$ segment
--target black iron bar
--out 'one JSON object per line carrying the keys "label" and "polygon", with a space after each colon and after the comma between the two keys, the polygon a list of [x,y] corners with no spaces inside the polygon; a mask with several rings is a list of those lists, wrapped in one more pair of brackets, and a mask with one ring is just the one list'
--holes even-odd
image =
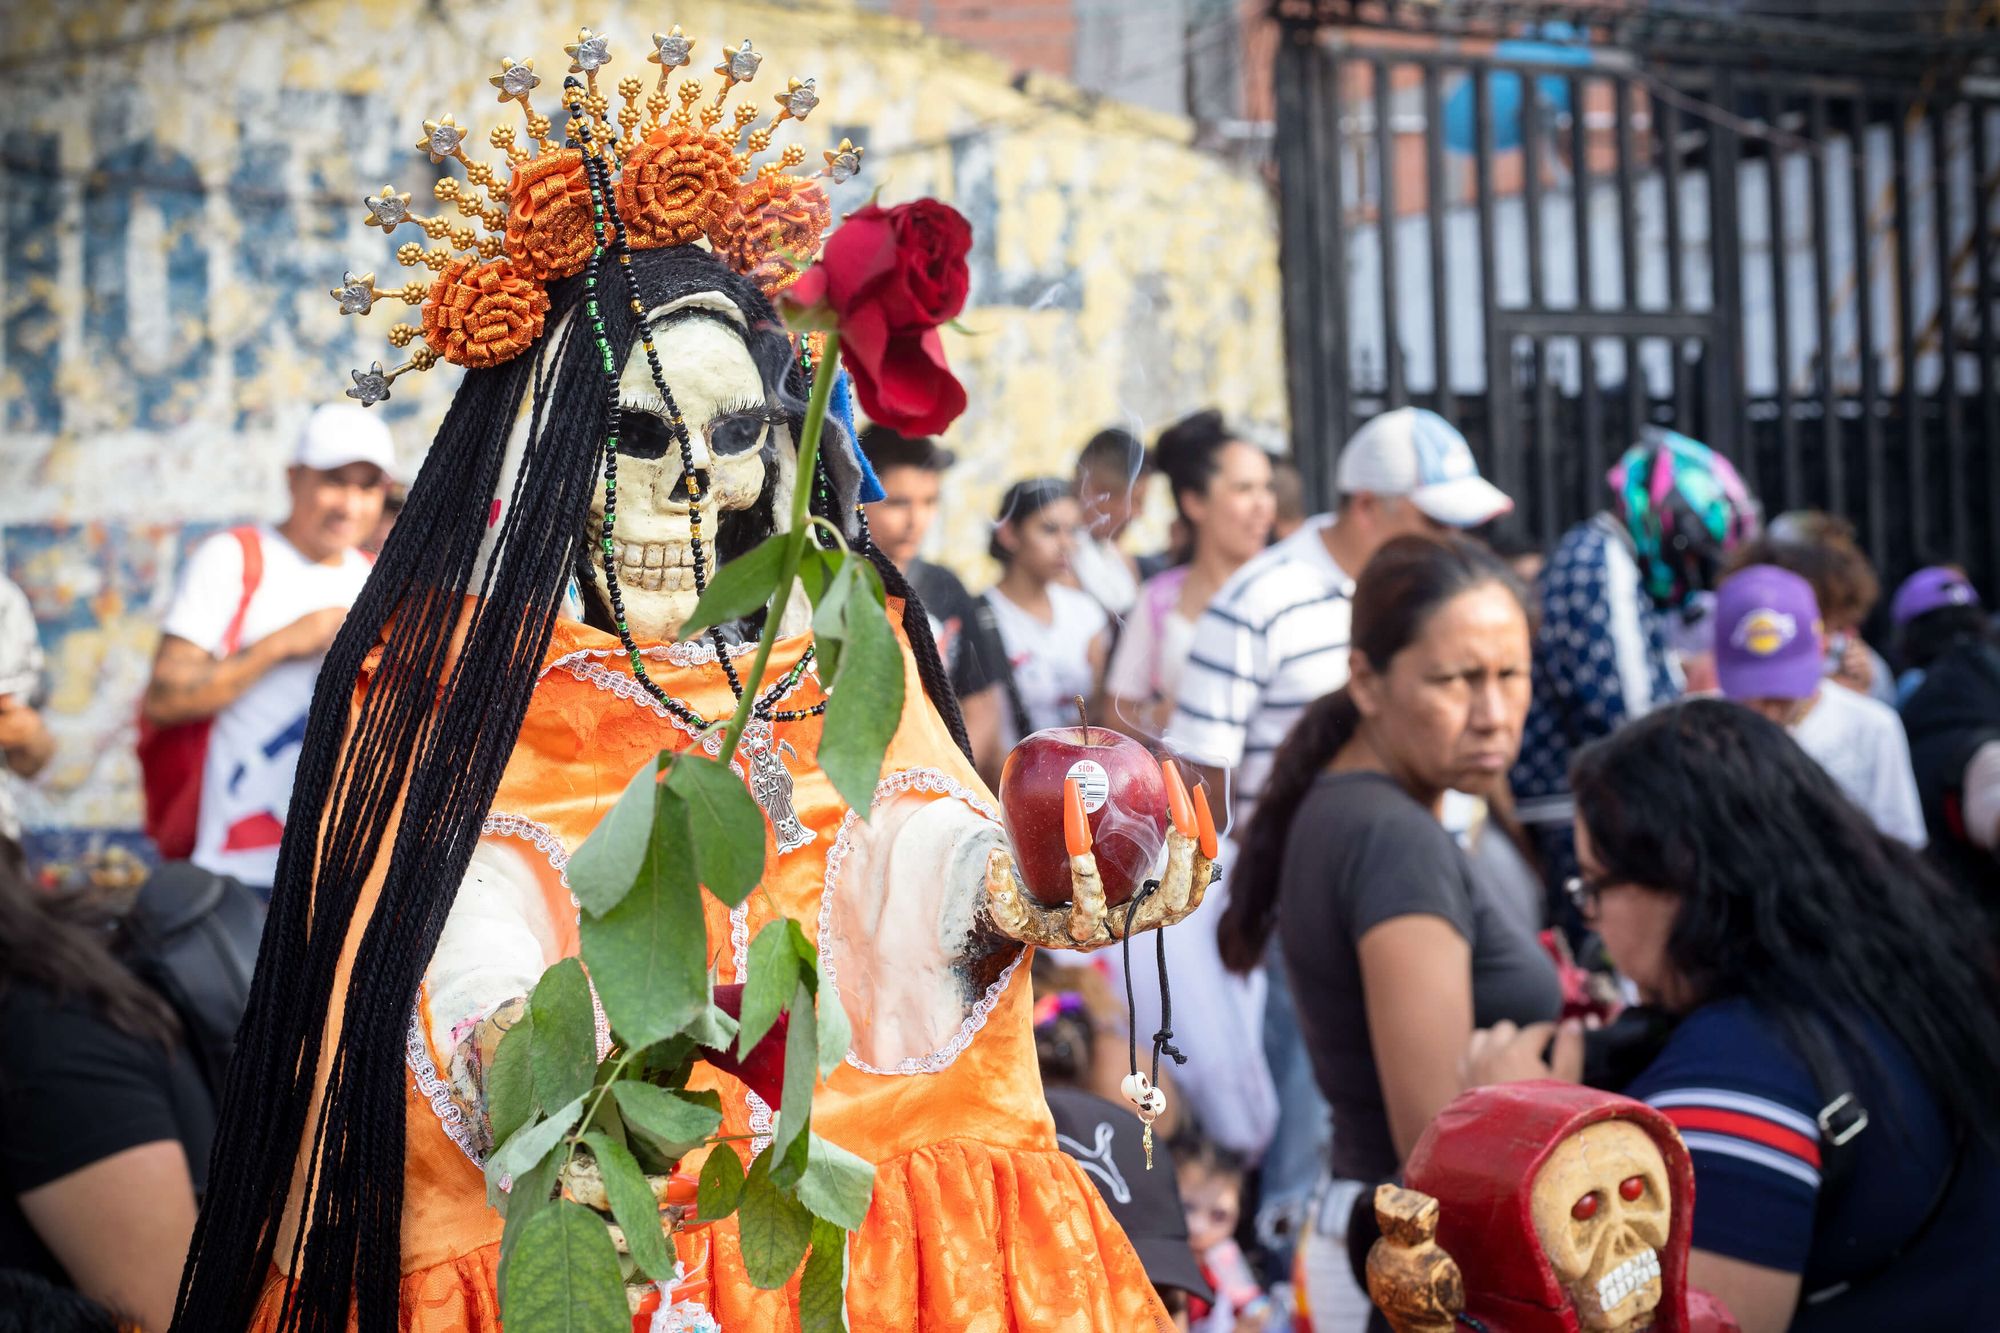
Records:
{"label": "black iron bar", "polygon": [[1427,234],[1431,298],[1432,337],[1436,411],[1447,420],[1458,425],[1453,403],[1450,376],[1450,331],[1446,259],[1447,223],[1449,202],[1444,162],[1443,107],[1438,66],[1426,65],[1423,69],[1426,132],[1425,145]]}
{"label": "black iron bar", "polygon": [[[1615,162],[1623,300],[1626,311],[1640,310],[1640,261],[1635,200],[1632,86],[1627,78],[1614,79]],[[1624,339],[1627,436],[1636,440],[1647,419],[1647,388],[1640,360],[1640,339],[1629,335]]]}
{"label": "black iron bar", "polygon": [[1317,311],[1326,304],[1319,273],[1320,246],[1313,244],[1319,190],[1314,178],[1313,142],[1318,133],[1318,108],[1311,96],[1313,81],[1311,45],[1289,33],[1275,52],[1274,90],[1277,122],[1284,132],[1275,135],[1275,152],[1280,179],[1281,261],[1288,280],[1281,286],[1293,452],[1307,496],[1321,499],[1322,440],[1325,424],[1324,398],[1329,382],[1338,377],[1325,363]]}
{"label": "black iron bar", "polygon": [[[1683,266],[1685,260],[1681,210],[1681,167],[1678,149],[1681,127],[1681,111],[1671,103],[1658,103],[1654,109],[1656,137],[1661,164],[1668,311],[1677,314],[1684,312],[1686,300]],[[1676,429],[1686,429],[1692,414],[1689,378],[1685,368],[1680,339],[1670,341],[1671,390]]]}
{"label": "black iron bar", "polygon": [[[1595,303],[1591,211],[1591,188],[1590,143],[1585,100],[1589,86],[1582,77],[1573,75],[1568,79],[1572,109],[1571,134],[1572,206],[1574,225],[1574,257],[1577,293],[1575,319],[1580,322],[1590,314]],[[1583,472],[1576,501],[1582,513],[1592,512],[1601,501],[1601,479],[1605,469],[1603,408],[1598,383],[1594,338],[1580,332],[1577,344],[1581,404]]]}
{"label": "black iron bar", "polygon": [[[1757,459],[1743,425],[1744,353],[1741,272],[1740,194],[1738,176],[1742,141],[1733,127],[1717,123],[1710,129],[1710,207],[1709,230],[1718,336],[1709,349],[1711,391],[1706,406],[1705,441],[1736,462],[1753,494],[1759,490]],[[1735,82],[1729,69],[1718,69],[1712,91],[1718,106],[1735,106]]]}
{"label": "black iron bar", "polygon": [[1399,322],[1399,285],[1397,237],[1396,140],[1392,123],[1392,69],[1388,62],[1379,58],[1369,63],[1374,103],[1374,144],[1378,178],[1377,205],[1379,277],[1384,349],[1386,406],[1393,409],[1406,403],[1403,360]]}
{"label": "black iron bar", "polygon": [[[1912,223],[1909,140],[1910,104],[1900,100],[1890,103],[1894,245],[1895,312],[1904,422],[1900,449],[1904,462],[1910,524],[1908,535],[1910,550],[1927,550],[1929,522],[1928,469],[1924,436],[1914,305],[1914,276],[1911,230]],[[1886,546],[1873,547],[1879,560],[1890,557]]]}
{"label": "black iron bar", "polygon": [[[1543,162],[1542,141],[1546,122],[1535,76],[1521,74],[1520,135],[1522,146],[1522,203],[1530,306],[1540,308],[1546,305],[1546,287],[1542,184]],[[1540,538],[1545,547],[1552,546],[1559,533],[1557,513],[1555,407],[1552,385],[1549,381],[1550,356],[1545,338],[1532,338],[1530,364],[1534,390],[1535,512]]]}
{"label": "black iron bar", "polygon": [[[1969,547],[1967,498],[1968,462],[1957,381],[1958,353],[1954,314],[1955,247],[1951,243],[1951,194],[1952,160],[1947,144],[1947,116],[1945,107],[1935,107],[1928,119],[1934,190],[1934,215],[1932,246],[1937,262],[1937,317],[1940,333],[1938,398],[1943,414],[1947,481],[1944,488],[1951,551],[1964,553]],[[1969,104],[1959,104],[1969,118],[1974,108]],[[1979,187],[1976,175],[1971,182],[1975,197]]]}
{"label": "black iron bar", "polygon": [[1487,426],[1482,468],[1506,490],[1508,484],[1503,461],[1510,458],[1508,405],[1511,400],[1509,350],[1498,330],[1499,321],[1498,262],[1495,229],[1494,151],[1489,70],[1481,65],[1472,71],[1474,102],[1475,142],[1475,167],[1481,272],[1482,325],[1485,341],[1485,391]]}
{"label": "black iron bar", "polygon": [[1825,455],[1827,509],[1836,514],[1846,514],[1849,510],[1838,382],[1838,359],[1833,330],[1833,297],[1830,262],[1831,234],[1828,183],[1825,156],[1830,147],[1826,98],[1816,92],[1810,99],[1808,116],[1809,136],[1821,151],[1809,156],[1812,225],[1818,384],[1821,402],[1823,447]]}
{"label": "black iron bar", "polygon": [[[1784,199],[1784,159],[1775,144],[1765,144],[1767,241],[1770,262],[1773,346],[1775,361],[1775,384],[1784,504],[1790,510],[1805,504],[1800,454],[1792,396],[1789,282]],[[1772,89],[1765,94],[1766,119],[1774,126],[1782,122],[1786,102],[1780,93]]]}
{"label": "black iron bar", "polygon": [[1875,345],[1874,304],[1867,137],[1869,110],[1867,99],[1858,97],[1851,102],[1851,125],[1853,138],[1851,202],[1855,261],[1855,304],[1861,389],[1863,488],[1866,517],[1866,541],[1870,550],[1880,552],[1888,531],[1882,434],[1879,414],[1880,364]]}
{"label": "black iron bar", "polygon": [[1980,365],[1979,378],[1982,415],[1982,445],[1987,499],[1984,508],[1988,547],[1985,587],[1991,590],[2000,579],[2000,384],[1996,384],[1996,344],[1993,303],[1999,293],[1994,292],[1994,248],[1992,242],[1991,194],[1986,187],[1989,171],[2000,172],[2000,165],[1989,166],[1987,117],[1993,106],[1987,102],[1970,104],[1971,123],[1972,233],[1974,239],[1976,272],[1974,286]]}

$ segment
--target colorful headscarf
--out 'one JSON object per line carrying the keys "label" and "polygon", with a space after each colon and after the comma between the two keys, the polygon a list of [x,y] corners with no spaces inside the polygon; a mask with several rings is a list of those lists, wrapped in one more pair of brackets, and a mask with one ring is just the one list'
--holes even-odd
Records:
{"label": "colorful headscarf", "polygon": [[1712,588],[1725,556],[1757,533],[1759,509],[1732,463],[1708,447],[1676,432],[1649,425],[1640,442],[1630,447],[1606,476],[1630,537],[1648,594],[1662,610],[1683,609],[1696,594]]}

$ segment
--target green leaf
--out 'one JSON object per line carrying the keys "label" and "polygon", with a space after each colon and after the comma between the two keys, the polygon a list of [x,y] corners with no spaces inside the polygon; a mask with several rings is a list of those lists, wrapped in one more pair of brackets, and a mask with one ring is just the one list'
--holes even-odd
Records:
{"label": "green leaf", "polygon": [[904,694],[904,665],[900,649],[884,614],[879,578],[871,567],[860,572],[868,581],[868,595],[855,594],[844,616],[845,637],[837,671],[828,683],[830,697],[818,753],[819,766],[851,808],[868,818],[886,747],[901,717]]}
{"label": "green leaf", "polygon": [[694,754],[684,754],[674,763],[667,786],[684,801],[693,837],[694,858],[699,877],[711,893],[732,908],[740,904],[757,884],[764,870],[765,819],[740,777],[717,760]]}
{"label": "green leaf", "polygon": [[604,1134],[593,1132],[583,1136],[597,1162],[611,1210],[625,1236],[631,1256],[641,1271],[658,1282],[673,1279],[674,1260],[665,1242],[658,1205],[649,1183],[628,1150]]}
{"label": "green leaf", "polygon": [[685,641],[704,629],[743,618],[766,606],[777,588],[785,544],[790,540],[790,533],[778,532],[750,551],[725,562],[713,574],[690,616],[682,625],[680,637]]}
{"label": "green leaf", "polygon": [[773,1132],[773,1141],[766,1155],[774,1158],[771,1168],[772,1180],[783,1189],[795,1187],[806,1166],[806,1136],[810,1123],[810,1108],[817,1071],[817,1025],[804,1019],[813,1012],[813,998],[807,983],[801,979],[793,996],[791,1010],[793,1017],[787,1028],[782,1109]]}
{"label": "green leaf", "polygon": [[798,1199],[818,1218],[824,1219],[847,1231],[860,1229],[870,1206],[876,1169],[867,1160],[817,1135],[809,1135],[808,1165],[798,1187]]}
{"label": "green leaf", "polygon": [[822,555],[828,560],[828,575],[823,592],[814,598],[815,612],[813,620],[814,646],[818,673],[823,681],[830,681],[837,672],[846,633],[844,619],[857,587],[861,585],[854,569],[859,562],[846,560],[844,553],[827,552]]}
{"label": "green leaf", "polygon": [[819,1072],[822,1077],[829,1077],[845,1058],[851,1046],[852,1035],[849,1020],[835,987],[822,985],[816,987],[818,1028],[817,1041]]}
{"label": "green leaf", "polygon": [[485,1087],[492,1143],[503,1144],[530,1119],[538,1105],[534,1090],[530,1054],[533,1038],[533,1013],[524,1007],[519,1017],[501,1038],[486,1077]]}
{"label": "green leaf", "polygon": [[769,1149],[754,1160],[745,1182],[739,1209],[739,1235],[741,1252],[748,1277],[757,1288],[769,1290],[784,1286],[806,1252],[812,1233],[812,1218],[806,1207],[780,1189],[771,1179],[770,1168],[774,1152]]}
{"label": "green leaf", "polygon": [[629,1333],[631,1324],[618,1257],[604,1222],[593,1212],[574,1202],[565,1201],[537,1213],[523,1227],[513,1254],[502,1315],[508,1333]]}
{"label": "green leaf", "polygon": [[799,1308],[801,1333],[847,1333],[844,1299],[846,1280],[846,1257],[847,1233],[827,1221],[815,1219],[811,1231],[811,1250],[800,1285]]}
{"label": "green leaf", "polygon": [[544,1106],[558,1106],[580,1096],[592,1086],[597,1060],[594,1011],[589,982],[578,958],[566,958],[546,970],[529,1000],[528,1011],[533,1020],[536,1036],[530,1049],[530,1065],[536,1099]]}
{"label": "green leaf", "polygon": [[789,918],[778,918],[763,926],[751,943],[747,955],[737,1043],[739,1057],[745,1056],[768,1032],[795,990],[798,982],[798,961],[787,932],[798,928]]}
{"label": "green leaf", "polygon": [[645,1083],[622,1081],[612,1085],[612,1094],[629,1129],[645,1141],[663,1158],[676,1160],[699,1146],[721,1123],[720,1107],[695,1100],[693,1094],[674,1093]]}
{"label": "green leaf", "polygon": [[643,764],[614,805],[566,864],[565,872],[572,892],[586,912],[597,916],[609,911],[632,889],[652,837],[658,776],[654,764]]}
{"label": "green leaf", "polygon": [[504,1178],[523,1179],[560,1143],[581,1114],[584,1098],[579,1096],[548,1118],[525,1126],[510,1137],[489,1156],[485,1168],[488,1203],[498,1209],[503,1206],[504,1193],[498,1183]]}
{"label": "green leaf", "polygon": [[738,1030],[737,1021],[725,1011],[712,1004],[684,1031],[700,1046],[719,1051],[726,1050],[736,1038]]}
{"label": "green leaf", "polygon": [[698,1181],[697,1214],[705,1222],[718,1221],[734,1212],[738,1206],[745,1184],[745,1167],[732,1144],[720,1143],[715,1145],[702,1167]]}
{"label": "green leaf", "polygon": [[613,1028],[625,1042],[641,1047],[676,1034],[701,1015],[708,1002],[705,920],[694,870],[684,804],[670,792],[661,794],[659,817],[631,893],[601,916],[585,915],[580,926],[583,957]]}
{"label": "green leaf", "polygon": [[810,540],[803,547],[797,578],[812,604],[817,605],[823,596],[830,580],[837,572],[844,553],[840,551],[821,548],[816,541]]}
{"label": "green leaf", "polygon": [[560,1158],[551,1154],[527,1172],[513,1179],[511,1190],[502,1196],[505,1219],[500,1253],[499,1284],[500,1299],[505,1303],[511,1255],[527,1222],[553,1202],[555,1182],[560,1166]]}

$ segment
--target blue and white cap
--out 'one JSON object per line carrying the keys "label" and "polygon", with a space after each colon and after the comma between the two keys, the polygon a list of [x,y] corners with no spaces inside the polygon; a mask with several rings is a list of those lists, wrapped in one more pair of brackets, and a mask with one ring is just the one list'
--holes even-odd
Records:
{"label": "blue and white cap", "polygon": [[1513,501],[1481,475],[1465,437],[1439,415],[1426,409],[1405,407],[1380,414],[1362,425],[1346,444],[1339,460],[1336,479],[1340,494],[1366,493],[1383,496],[1406,496],[1429,518],[1453,528],[1475,528],[1513,510]]}

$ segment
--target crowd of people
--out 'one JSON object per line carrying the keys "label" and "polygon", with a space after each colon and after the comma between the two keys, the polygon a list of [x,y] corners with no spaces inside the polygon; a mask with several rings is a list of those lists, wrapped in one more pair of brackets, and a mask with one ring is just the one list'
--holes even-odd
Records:
{"label": "crowd of people", "polygon": [[[946,443],[870,426],[858,440],[883,491],[867,508],[872,538],[922,600],[982,777],[996,785],[1008,749],[1027,734],[1089,716],[1183,760],[1231,815],[1224,884],[1152,954],[1036,957],[1036,1046],[1059,1141],[1093,1179],[1186,1327],[1236,1332],[1379,1328],[1356,1261],[1373,1235],[1372,1201],[1443,1106],[1470,1087],[1532,1077],[1581,1081],[1650,1102],[1679,1127],[1696,1167],[1692,1281],[1725,1300],[1746,1332],[1986,1328],[2000,1283],[2000,1016],[1993,1003],[2000,905],[2000,634],[1964,570],[1939,563],[1909,574],[1879,618],[1880,576],[1849,525],[1826,513],[1763,515],[1728,461],[1686,436],[1650,429],[1608,474],[1603,506],[1544,553],[1523,540],[1462,435],[1434,412],[1402,407],[1367,421],[1339,451],[1334,511],[1306,516],[1298,472],[1206,410],[1142,439],[1114,427],[1085,442],[1072,474],[1014,481],[991,518],[994,585],[979,595],[926,554],[955,457]],[[201,1018],[140,979],[143,949],[101,900],[47,892],[26,860],[10,789],[49,762],[41,651],[25,598],[0,579],[0,1306],[44,1310],[37,1328],[89,1328],[99,1306],[151,1330],[167,1325],[215,1124]],[[331,406],[310,415],[294,453],[286,519],[212,534],[188,553],[140,710],[149,829],[165,855],[268,895],[317,668],[395,514],[395,454],[379,417]],[[1178,997],[1168,1113],[1153,1127],[1175,1170],[1149,1173],[1121,1087],[1134,1036],[1159,1026],[1160,958]],[[1163,551],[1130,549],[1156,476],[1173,511]]]}

